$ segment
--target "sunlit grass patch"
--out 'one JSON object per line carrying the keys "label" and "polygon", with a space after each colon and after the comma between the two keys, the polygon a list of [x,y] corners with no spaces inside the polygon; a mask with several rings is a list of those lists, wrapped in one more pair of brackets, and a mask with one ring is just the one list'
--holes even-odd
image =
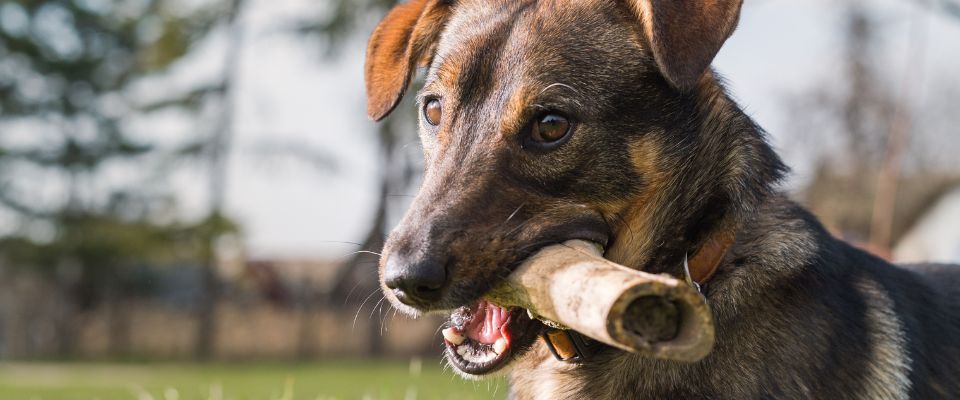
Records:
{"label": "sunlit grass patch", "polygon": [[334,361],[317,364],[101,364],[77,363],[24,363],[0,364],[0,400],[219,400],[302,400],[355,399],[385,400],[442,399],[485,399],[505,397],[505,384],[501,379],[484,382],[467,382],[447,371],[442,371],[438,361],[424,361],[420,367],[417,360],[411,363],[391,362]]}

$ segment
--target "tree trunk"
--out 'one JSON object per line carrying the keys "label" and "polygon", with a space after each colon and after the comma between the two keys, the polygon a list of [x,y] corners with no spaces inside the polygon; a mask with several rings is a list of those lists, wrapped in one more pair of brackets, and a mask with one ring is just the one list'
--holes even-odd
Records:
{"label": "tree trunk", "polygon": [[231,31],[225,58],[225,73],[222,96],[224,104],[209,145],[210,157],[209,189],[210,197],[210,220],[213,224],[210,235],[205,241],[205,261],[202,274],[203,289],[202,300],[199,308],[195,347],[195,356],[200,359],[207,359],[213,356],[216,333],[216,310],[221,287],[217,273],[217,263],[216,244],[220,237],[220,227],[223,220],[222,210],[224,206],[226,193],[228,157],[232,142],[234,110],[235,110],[234,87],[239,77],[239,65],[243,40],[242,26],[237,22],[237,18],[243,7],[244,0],[232,0],[227,21]]}
{"label": "tree trunk", "polygon": [[109,353],[112,358],[118,358],[129,357],[131,352],[131,343],[129,313],[130,302],[123,299],[116,288],[109,288],[104,297],[104,302],[106,306],[108,315],[108,323]]}
{"label": "tree trunk", "polygon": [[316,336],[313,322],[315,309],[314,304],[314,292],[313,287],[314,283],[309,277],[303,277],[300,281],[302,282],[300,290],[296,299],[296,303],[298,307],[299,328],[298,333],[298,342],[296,358],[302,361],[311,359],[316,353]]}
{"label": "tree trunk", "polygon": [[195,342],[195,358],[205,360],[212,358],[215,354],[215,345],[217,333],[216,328],[216,312],[220,288],[218,277],[216,276],[215,263],[215,257],[209,256],[206,265],[202,270],[202,290],[203,290],[197,312],[198,320]]}

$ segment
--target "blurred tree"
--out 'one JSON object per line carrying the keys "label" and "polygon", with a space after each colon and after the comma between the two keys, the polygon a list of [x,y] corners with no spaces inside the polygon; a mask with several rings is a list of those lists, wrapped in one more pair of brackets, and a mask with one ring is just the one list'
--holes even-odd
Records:
{"label": "blurred tree", "polygon": [[[790,125],[796,128],[795,136],[816,147],[809,150],[819,155],[812,180],[804,190],[805,201],[827,226],[841,236],[862,244],[881,255],[888,255],[889,249],[938,197],[960,182],[955,170],[938,168],[930,163],[927,155],[917,151],[921,146],[909,146],[910,140],[916,141],[937,136],[917,134],[924,127],[910,125],[911,98],[909,90],[916,81],[922,81],[922,51],[926,38],[915,33],[908,38],[910,46],[910,67],[902,77],[882,68],[878,50],[884,43],[877,29],[877,18],[863,2],[848,2],[842,35],[844,43],[838,84],[825,82],[788,100],[787,107],[795,118]],[[914,167],[908,176],[901,177],[900,166],[906,158]],[[933,11],[951,13],[950,2],[945,1]],[[918,10],[912,21],[915,27],[922,27],[923,21],[916,21],[923,13]],[[903,88],[890,88],[890,82],[902,82]],[[956,119],[956,115],[927,116]]]}
{"label": "blurred tree", "polygon": [[[409,103],[404,103],[408,106],[400,105],[397,111],[376,126],[375,138],[380,149],[381,171],[378,192],[378,201],[366,233],[359,244],[361,249],[342,266],[334,281],[334,287],[327,297],[328,302],[339,299],[344,302],[360,303],[359,308],[369,301],[374,309],[371,313],[385,319],[388,304],[384,306],[379,290],[377,267],[378,255],[384,244],[384,239],[389,227],[391,206],[397,198],[403,198],[419,174],[417,156],[412,153],[406,145],[417,142],[416,132],[408,127],[413,126],[408,114],[401,110],[410,110]],[[301,34],[319,39],[328,58],[337,54],[341,44],[352,43],[349,39],[364,38],[372,32],[373,24],[381,19],[399,0],[333,0],[326,3],[319,17],[297,23],[295,30]],[[371,354],[381,353],[380,332],[380,323],[370,323],[370,347]],[[370,301],[371,297],[381,301]]]}
{"label": "blurred tree", "polygon": [[[206,219],[189,225],[174,221],[174,198],[154,184],[146,165],[159,151],[169,153],[161,158],[168,161],[217,153],[224,143],[223,135],[209,135],[174,150],[163,150],[139,137],[128,121],[132,114],[174,108],[196,111],[202,103],[221,101],[228,86],[222,81],[173,97],[140,106],[134,88],[146,78],[163,73],[188,54],[216,26],[231,15],[223,2],[209,1],[202,7],[185,11],[179,1],[166,0],[117,1],[17,0],[0,4],[0,204],[17,226],[1,233],[0,251],[9,265],[32,268],[53,277],[64,297],[56,323],[60,355],[72,355],[77,312],[100,301],[117,301],[119,296],[137,288],[128,267],[210,259],[213,241],[224,232],[237,230],[215,207]],[[123,350],[123,318],[111,330],[112,342]],[[116,184],[118,174],[136,175],[131,171],[145,172],[126,184]]]}
{"label": "blurred tree", "polygon": [[954,0],[917,0],[921,5],[929,7],[936,11],[941,12],[945,15],[955,18],[960,19],[960,1]]}
{"label": "blurred tree", "polygon": [[[224,73],[219,86],[222,92],[220,98],[221,104],[210,140],[207,144],[209,159],[209,219],[213,221],[225,220],[223,210],[228,182],[227,167],[227,157],[229,153],[234,132],[233,125],[235,102],[234,89],[239,77],[240,61],[240,54],[243,44],[243,27],[237,20],[244,6],[244,0],[230,0],[223,17],[228,30],[228,43],[224,58]],[[216,251],[217,244],[225,230],[207,230],[208,235],[204,238],[205,248],[202,286],[204,290],[198,313],[198,326],[195,345],[195,354],[198,358],[205,359],[213,355],[216,332],[216,307],[221,292],[217,270],[218,261]]]}

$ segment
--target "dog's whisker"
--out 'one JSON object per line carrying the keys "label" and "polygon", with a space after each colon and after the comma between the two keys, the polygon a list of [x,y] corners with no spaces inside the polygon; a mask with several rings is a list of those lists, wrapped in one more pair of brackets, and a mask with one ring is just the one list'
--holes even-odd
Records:
{"label": "dog's whisker", "polygon": [[390,317],[390,322],[389,320],[388,324],[392,324],[396,317],[398,312],[397,308],[392,306],[392,303],[391,306],[393,313]]}
{"label": "dog's whisker", "polygon": [[385,300],[385,296],[378,302],[377,311],[379,322],[379,335],[382,337],[384,333],[384,321],[385,315],[383,312],[383,301]]}
{"label": "dog's whisker", "polygon": [[360,250],[348,254],[348,255],[367,254],[374,255],[382,258],[382,254],[377,252],[364,250]]}
{"label": "dog's whisker", "polygon": [[524,207],[526,203],[523,203],[515,209],[507,218],[501,225],[503,225],[507,223],[515,217],[520,210]]}
{"label": "dog's whisker", "polygon": [[377,309],[386,298],[384,295],[381,295],[381,299],[373,306],[371,311],[368,317],[368,321],[371,321],[374,313],[378,310]]}
{"label": "dog's whisker", "polygon": [[502,236],[506,237],[509,237],[519,230],[527,225],[527,224],[532,221],[528,220],[523,221],[514,228],[507,232]]}
{"label": "dog's whisker", "polygon": [[317,243],[325,243],[344,244],[348,244],[358,246],[363,246],[362,244],[354,242],[346,241],[320,241]]}
{"label": "dog's whisker", "polygon": [[354,292],[359,286],[361,282],[358,281],[358,282],[354,284],[350,290],[348,292],[344,299],[343,304],[344,306],[347,303]]}
{"label": "dog's whisker", "polygon": [[453,367],[449,360],[445,357],[443,357],[440,362],[441,364],[442,372],[445,373],[450,373],[451,383],[455,377],[456,379],[456,375],[453,371]]}
{"label": "dog's whisker", "polygon": [[356,323],[358,319],[359,314],[366,303],[373,295],[380,291],[380,289],[376,288],[369,294],[366,297],[361,303],[356,312],[353,322],[351,330],[355,330]]}
{"label": "dog's whisker", "polygon": [[541,95],[547,91],[548,90],[554,87],[559,87],[566,88],[572,91],[577,94],[581,93],[580,92],[572,86],[558,82],[549,85],[542,89],[539,94]]}
{"label": "dog's whisker", "polygon": [[[396,312],[396,310],[392,303],[387,302],[388,309],[381,315],[380,322],[380,333],[382,337],[385,332],[389,332],[388,320],[390,317],[390,311]],[[392,318],[390,321],[392,322]]]}

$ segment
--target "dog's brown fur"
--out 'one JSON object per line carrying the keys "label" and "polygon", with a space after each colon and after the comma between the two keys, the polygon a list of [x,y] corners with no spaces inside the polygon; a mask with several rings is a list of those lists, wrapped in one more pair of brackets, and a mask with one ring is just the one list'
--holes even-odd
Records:
{"label": "dog's brown fur", "polygon": [[[368,50],[367,83],[370,117],[381,120],[398,104],[417,66],[430,66],[419,102],[442,101],[442,121],[436,126],[420,122],[427,167],[421,191],[384,250],[382,273],[428,275],[442,283],[431,298],[396,298],[397,290],[384,289],[396,306],[412,313],[452,309],[476,300],[520,262],[543,246],[575,238],[603,242],[609,259],[632,268],[679,275],[683,255],[693,254],[716,232],[736,232],[736,241],[705,291],[718,327],[716,349],[704,361],[690,364],[652,360],[608,348],[581,366],[557,362],[539,342],[513,363],[510,374],[513,398],[927,398],[960,396],[956,362],[960,357],[960,305],[953,285],[958,275],[928,266],[924,273],[891,266],[830,237],[811,216],[774,189],[785,169],[761,131],[728,96],[708,65],[737,23],[740,0],[460,0],[411,0],[392,11],[375,31]],[[576,126],[567,143],[544,150],[529,143],[530,120],[549,112],[569,116]]]}

